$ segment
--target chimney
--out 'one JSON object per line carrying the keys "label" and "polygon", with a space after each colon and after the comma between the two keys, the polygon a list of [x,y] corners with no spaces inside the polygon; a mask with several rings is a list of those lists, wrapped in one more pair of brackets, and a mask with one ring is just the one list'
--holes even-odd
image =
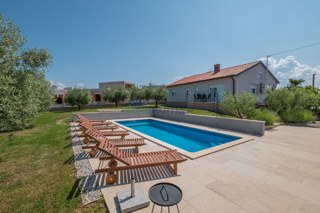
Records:
{"label": "chimney", "polygon": [[216,73],[220,72],[220,64],[215,64],[214,67],[214,72]]}

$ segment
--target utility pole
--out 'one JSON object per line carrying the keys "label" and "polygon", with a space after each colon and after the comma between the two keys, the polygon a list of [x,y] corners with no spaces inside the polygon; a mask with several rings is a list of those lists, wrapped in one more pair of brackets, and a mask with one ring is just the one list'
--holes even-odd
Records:
{"label": "utility pole", "polygon": [[315,75],[317,74],[313,74],[312,83],[312,87],[314,87],[315,83]]}
{"label": "utility pole", "polygon": [[267,76],[268,64],[268,58],[272,56],[271,55],[267,55],[267,59],[266,64],[265,75],[264,76],[265,82],[267,80]]}

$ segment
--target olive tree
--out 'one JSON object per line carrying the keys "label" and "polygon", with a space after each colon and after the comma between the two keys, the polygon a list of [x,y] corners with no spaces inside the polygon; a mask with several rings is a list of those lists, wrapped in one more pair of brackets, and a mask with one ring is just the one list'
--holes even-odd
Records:
{"label": "olive tree", "polygon": [[21,29],[13,24],[9,19],[5,19],[4,16],[0,15],[0,98],[0,131],[12,131],[26,128],[31,125],[32,121],[42,112],[48,110],[54,102],[54,92],[50,84],[45,78],[45,68],[53,65],[51,59],[53,58],[47,49],[28,48],[24,47],[28,37],[20,35]]}
{"label": "olive tree", "polygon": [[78,110],[80,110],[82,105],[83,106],[90,104],[92,99],[91,94],[89,89],[85,88],[78,88],[76,87],[68,91],[67,95],[65,99],[65,101],[69,103],[72,106],[78,106]]}
{"label": "olive tree", "polygon": [[155,100],[156,104],[156,107],[158,107],[158,101],[164,100],[166,97],[168,93],[168,91],[165,85],[157,86],[151,83],[149,83],[149,84],[145,89],[144,93],[145,99],[149,100],[151,99]]}
{"label": "olive tree", "polygon": [[224,97],[222,101],[220,102],[219,107],[226,113],[234,115],[242,119],[246,117],[248,117],[247,118],[252,116],[256,113],[255,106],[255,105],[259,99],[259,98],[252,94],[244,91],[241,93],[235,93],[235,94],[223,92],[222,94]]}
{"label": "olive tree", "polygon": [[128,98],[129,98],[129,92],[122,86],[118,85],[114,85],[111,87],[105,87],[103,91],[102,98],[107,101],[112,102],[114,102],[116,105],[117,108],[119,102],[123,101]]}
{"label": "olive tree", "polygon": [[144,99],[145,97],[144,93],[144,89],[140,86],[141,87],[133,86],[130,88],[129,89],[129,98],[132,99],[130,100],[139,99],[139,104],[141,107],[141,99]]}

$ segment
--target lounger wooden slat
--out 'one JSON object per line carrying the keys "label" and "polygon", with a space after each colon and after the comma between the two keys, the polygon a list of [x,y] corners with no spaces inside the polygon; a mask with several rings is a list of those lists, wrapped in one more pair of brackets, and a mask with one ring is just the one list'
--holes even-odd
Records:
{"label": "lounger wooden slat", "polygon": [[81,127],[82,128],[78,130],[80,130],[85,131],[89,129],[94,127],[95,128],[98,130],[110,130],[114,131],[112,130],[117,129],[120,127],[113,125],[112,127],[111,125],[107,126],[93,126],[91,123],[87,122],[83,122],[79,124]]}
{"label": "lounger wooden slat", "polygon": [[[187,160],[181,157],[175,150],[159,151],[158,152],[140,153],[130,154],[125,152],[117,147],[107,139],[105,139],[99,143],[98,149],[103,152],[109,155],[113,159],[123,163],[125,166],[112,167],[108,168],[103,167],[101,163],[95,171],[95,173],[99,173],[110,172],[106,179],[108,183],[115,183],[115,176],[114,171],[119,171],[132,169],[150,167],[162,165],[167,165],[174,164],[173,170],[176,175],[177,171],[177,164]],[[105,159],[101,158],[99,159],[102,161]]]}
{"label": "lounger wooden slat", "polygon": [[[134,146],[136,152],[139,152],[138,147],[141,146],[146,145],[143,138],[137,138],[133,139],[109,139],[109,141],[118,147],[129,147]],[[97,148],[99,147],[99,143],[105,138],[101,133],[101,132],[92,127],[92,128],[88,130],[83,133],[86,137],[94,140],[93,143],[96,143],[96,146],[87,145],[82,147],[84,149],[91,149]],[[109,132],[111,136],[113,133],[110,130]],[[119,131],[115,131],[113,132],[117,132]],[[115,135],[115,134],[113,135],[114,137]]]}
{"label": "lounger wooden slat", "polygon": [[78,123],[87,122],[93,123],[91,124],[95,126],[100,125],[110,125],[114,123],[101,119],[102,120],[90,120],[79,114],[77,114],[78,120],[79,118]]}

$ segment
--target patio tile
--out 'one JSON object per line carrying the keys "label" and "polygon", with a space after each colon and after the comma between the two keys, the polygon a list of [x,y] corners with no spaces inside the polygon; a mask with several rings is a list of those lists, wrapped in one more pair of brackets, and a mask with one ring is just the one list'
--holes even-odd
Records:
{"label": "patio tile", "polygon": [[303,206],[302,211],[305,213],[319,213],[320,211],[320,206],[319,202],[318,205],[314,204],[307,203]]}
{"label": "patio tile", "polygon": [[[200,183],[195,180],[191,178],[186,175],[182,176],[178,177],[180,178],[169,178],[164,181],[165,182],[169,182],[175,184],[179,187],[180,187],[183,192],[183,198],[186,202],[187,201],[201,193],[207,190],[207,188]],[[201,178],[200,176],[199,178]]]}
{"label": "patio tile", "polygon": [[301,158],[295,158],[295,160],[298,164],[299,162],[299,165],[303,166],[307,166],[311,165],[315,167],[320,167],[320,163],[318,162],[305,159]]}
{"label": "patio tile", "polygon": [[268,174],[267,172],[260,169],[258,169],[254,167],[232,160],[233,161],[229,161],[223,164],[224,165],[232,169],[249,176],[257,179],[261,179],[267,175]]}
{"label": "patio tile", "polygon": [[304,185],[281,177],[277,175],[272,174],[268,174],[267,176],[262,179],[262,181],[268,184],[276,187],[295,195],[303,198],[310,202],[315,204],[319,203],[320,191]]}
{"label": "patio tile", "polygon": [[291,194],[278,188],[272,186],[267,184],[264,184],[257,189],[257,190],[261,191],[261,192],[266,194],[277,199],[282,202],[284,206],[292,206],[298,209],[302,209],[306,202],[306,200],[297,196]]}
{"label": "patio tile", "polygon": [[320,181],[316,181],[308,178],[305,178],[302,183],[305,185],[306,185],[315,189],[316,189],[320,190]]}
{"label": "patio tile", "polygon": [[[229,168],[224,165],[225,163],[223,164],[219,164],[214,162],[209,163],[211,164],[205,165],[208,167],[221,173],[225,175],[229,175],[233,173],[234,171],[234,170]],[[229,161],[227,162],[226,163],[231,162]]]}
{"label": "patio tile", "polygon": [[249,213],[265,212],[266,213],[274,213],[279,212],[275,209],[274,209],[267,205],[263,203],[256,199],[249,197],[244,197],[243,199],[239,201],[236,205],[242,209],[248,212]]}
{"label": "patio tile", "polygon": [[286,212],[289,213],[304,213],[304,212],[294,207],[290,207],[290,209]]}
{"label": "patio tile", "polygon": [[213,177],[207,174],[200,170],[196,168],[192,169],[194,170],[189,170],[185,171],[185,174],[189,176],[189,177],[202,184],[202,185],[206,185],[206,184],[210,183],[215,180]]}
{"label": "patio tile", "polygon": [[206,191],[196,196],[187,202],[191,205],[191,206],[199,212],[208,213],[216,213],[214,212],[221,213],[227,213],[225,212],[232,213],[236,213],[241,209],[229,201],[210,190],[208,188]]}
{"label": "patio tile", "polygon": [[269,172],[283,177],[294,181],[297,182],[301,183],[305,178],[302,176],[291,173],[283,170],[279,168],[273,168],[269,170]]}
{"label": "patio tile", "polygon": [[229,158],[238,162],[240,162],[246,164],[247,164],[256,168],[267,171],[272,167],[263,163],[258,162],[258,159],[254,159],[254,160],[246,158],[248,156],[244,157],[234,154],[230,153],[231,154],[227,155],[227,158]]}
{"label": "patio tile", "polygon": [[197,213],[199,212],[190,205],[189,205],[179,211],[182,213]]}
{"label": "patio tile", "polygon": [[248,212],[242,209],[239,209],[241,210],[237,213],[248,213]]}
{"label": "patio tile", "polygon": [[211,161],[212,162],[218,163],[221,164],[226,162],[230,160],[230,159],[226,157],[221,155],[219,155],[209,158]]}
{"label": "patio tile", "polygon": [[223,197],[231,202],[235,204],[239,202],[239,200],[243,199],[245,195],[237,189],[234,187],[226,184],[220,181],[216,180],[206,185],[206,187],[214,192],[219,195]]}
{"label": "patio tile", "polygon": [[[280,166],[279,169],[280,169],[287,172],[294,174],[298,176],[306,177],[313,180],[319,181],[320,179],[320,173],[318,177],[316,174],[317,172],[314,170],[309,171],[311,170],[304,168],[304,167],[299,170],[300,169],[296,170],[298,169],[292,169],[284,166]],[[313,173],[311,172],[313,171]],[[302,170],[304,171],[301,171]]]}

